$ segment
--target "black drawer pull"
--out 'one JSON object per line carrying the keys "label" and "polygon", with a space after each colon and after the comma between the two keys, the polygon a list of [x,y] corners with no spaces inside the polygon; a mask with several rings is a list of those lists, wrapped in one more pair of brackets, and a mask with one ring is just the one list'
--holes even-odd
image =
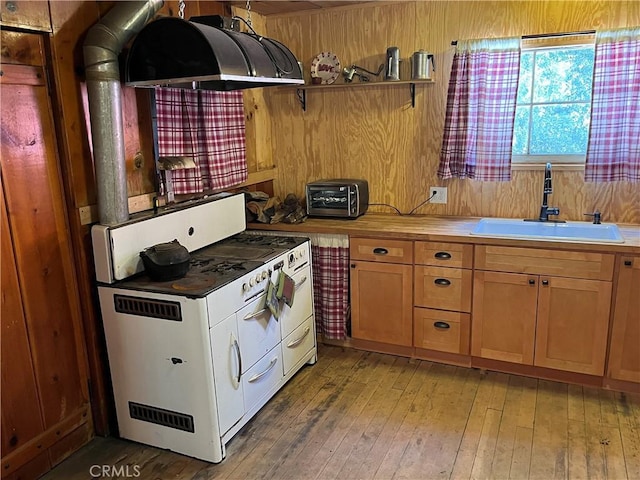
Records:
{"label": "black drawer pull", "polygon": [[435,328],[442,329],[449,329],[450,327],[450,325],[448,323],[440,321],[437,321],[433,324]]}
{"label": "black drawer pull", "polygon": [[451,259],[451,254],[447,252],[438,252],[434,254],[434,258],[446,260]]}
{"label": "black drawer pull", "polygon": [[625,266],[632,266],[633,264],[632,260],[625,260],[624,263]]}
{"label": "black drawer pull", "polygon": [[387,249],[379,247],[373,249],[373,253],[377,255],[385,255],[389,253]]}
{"label": "black drawer pull", "polygon": [[547,286],[549,285],[549,280],[542,280],[542,285]]}
{"label": "black drawer pull", "polygon": [[533,279],[529,279],[528,281],[529,285],[535,285],[536,283],[537,282]]}
{"label": "black drawer pull", "polygon": [[438,278],[434,280],[434,284],[441,286],[449,286],[451,283],[451,281],[447,279],[443,278]]}

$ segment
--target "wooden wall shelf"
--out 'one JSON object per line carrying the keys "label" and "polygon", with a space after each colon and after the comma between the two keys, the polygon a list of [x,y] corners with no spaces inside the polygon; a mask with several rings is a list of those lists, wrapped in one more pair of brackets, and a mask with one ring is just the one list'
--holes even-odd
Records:
{"label": "wooden wall shelf", "polygon": [[306,99],[307,91],[331,89],[345,89],[367,87],[391,87],[401,85],[408,85],[410,90],[411,104],[413,109],[415,106],[415,89],[416,85],[423,85],[436,83],[432,80],[400,80],[398,81],[385,81],[369,82],[347,83],[320,85],[306,85],[297,88],[296,92],[299,100],[302,106],[303,111],[306,111]]}

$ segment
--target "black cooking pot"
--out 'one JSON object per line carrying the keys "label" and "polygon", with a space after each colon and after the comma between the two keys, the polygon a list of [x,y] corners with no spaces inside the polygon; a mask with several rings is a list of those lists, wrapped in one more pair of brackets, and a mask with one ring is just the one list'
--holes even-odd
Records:
{"label": "black cooking pot", "polygon": [[170,242],[157,244],[144,250],[140,253],[146,272],[153,280],[162,281],[177,279],[185,276],[189,269],[190,263],[190,255],[187,249],[179,243],[177,239]]}

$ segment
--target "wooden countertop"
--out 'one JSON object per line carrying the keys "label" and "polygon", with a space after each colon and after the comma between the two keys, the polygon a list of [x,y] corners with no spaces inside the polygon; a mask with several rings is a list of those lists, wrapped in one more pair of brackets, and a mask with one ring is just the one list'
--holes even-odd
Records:
{"label": "wooden countertop", "polygon": [[488,237],[469,234],[481,218],[475,217],[411,216],[401,216],[390,214],[368,213],[356,219],[339,219],[309,218],[303,223],[294,225],[285,223],[273,224],[251,223],[247,224],[247,229],[315,233],[341,234],[379,238],[386,238],[467,243],[481,245],[489,244],[494,245],[525,247],[549,248],[631,254],[640,254],[640,225],[617,224],[625,240],[623,244],[594,242],[545,240],[510,239]]}

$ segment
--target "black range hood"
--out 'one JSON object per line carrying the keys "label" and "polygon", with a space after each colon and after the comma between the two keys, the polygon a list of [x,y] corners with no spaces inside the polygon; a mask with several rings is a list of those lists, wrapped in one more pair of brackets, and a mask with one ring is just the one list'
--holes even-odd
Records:
{"label": "black range hood", "polygon": [[147,24],[134,39],[126,59],[125,84],[136,87],[166,86],[178,88],[217,90],[232,90],[271,86],[300,85],[304,83],[297,59],[289,49],[278,41],[254,34],[235,31],[213,25],[212,17],[192,17],[189,21],[173,17],[163,17]]}

